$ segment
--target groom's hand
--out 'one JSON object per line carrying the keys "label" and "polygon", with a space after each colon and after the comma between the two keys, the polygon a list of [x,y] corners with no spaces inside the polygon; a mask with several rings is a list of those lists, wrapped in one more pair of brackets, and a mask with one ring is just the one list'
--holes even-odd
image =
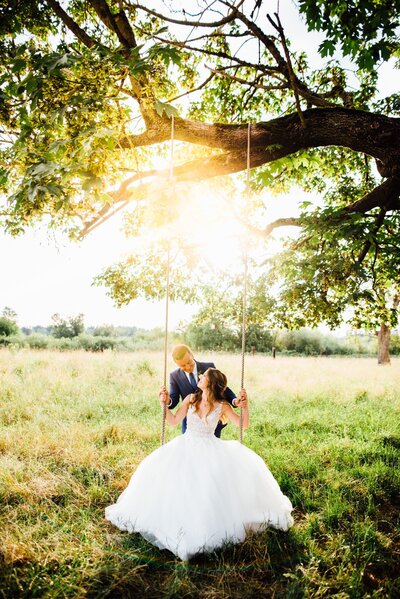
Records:
{"label": "groom's hand", "polygon": [[164,404],[168,405],[170,403],[170,399],[169,394],[165,386],[163,386],[160,388],[159,395],[159,400],[162,406]]}

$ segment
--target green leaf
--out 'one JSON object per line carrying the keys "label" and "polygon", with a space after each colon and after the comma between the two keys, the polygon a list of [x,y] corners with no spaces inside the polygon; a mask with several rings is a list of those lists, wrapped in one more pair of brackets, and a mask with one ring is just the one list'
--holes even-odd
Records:
{"label": "green leaf", "polygon": [[26,80],[26,82],[25,87],[26,91],[29,95],[36,91],[38,87],[40,82],[39,78],[32,75],[30,75]]}
{"label": "green leaf", "polygon": [[13,73],[19,73],[25,70],[26,69],[27,63],[25,59],[19,58],[21,59],[16,59],[11,69]]}
{"label": "green leaf", "polygon": [[5,169],[1,168],[0,169],[0,186],[3,186],[7,184],[8,178],[8,173]]}
{"label": "green leaf", "polygon": [[30,175],[37,178],[51,174],[56,170],[57,166],[56,164],[49,162],[45,162],[47,163],[40,163],[33,166],[29,169]]}
{"label": "green leaf", "polygon": [[164,111],[166,115],[169,119],[172,115],[176,116],[178,115],[178,111],[176,108],[169,104],[160,101],[156,99],[154,104],[155,108],[156,111],[159,116],[163,116]]}
{"label": "green leaf", "polygon": [[322,57],[330,56],[334,56],[333,55],[335,51],[335,45],[332,41],[328,40],[323,40],[325,41],[321,43],[319,47],[319,51]]}

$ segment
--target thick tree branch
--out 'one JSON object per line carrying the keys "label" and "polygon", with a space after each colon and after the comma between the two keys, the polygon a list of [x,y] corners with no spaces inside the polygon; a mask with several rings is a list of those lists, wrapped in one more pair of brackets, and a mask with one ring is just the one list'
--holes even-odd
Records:
{"label": "thick tree branch", "polygon": [[[334,146],[346,147],[357,152],[367,154],[381,161],[394,178],[400,176],[400,119],[372,113],[336,107],[331,109],[310,109],[303,112],[306,123],[306,129],[302,129],[298,114],[292,114],[265,122],[252,124],[252,166],[258,166],[299,151],[311,148]],[[175,139],[235,153],[238,148],[246,148],[247,124],[210,124],[175,118]],[[160,118],[155,127],[141,134],[120,139],[121,147],[141,146],[154,144],[169,140],[170,136],[170,119]],[[244,161],[239,170],[247,167]]]}
{"label": "thick tree branch", "polygon": [[70,30],[84,45],[90,48],[98,43],[95,39],[91,37],[82,29],[79,26],[64,10],[59,3],[55,0],[46,0],[47,4],[52,8],[55,13]]}
{"label": "thick tree branch", "polygon": [[137,44],[133,29],[125,13],[122,10],[114,16],[115,23],[122,37],[125,41],[125,45],[130,48],[133,48],[137,46]]}
{"label": "thick tree branch", "polygon": [[111,11],[109,6],[105,0],[89,0],[90,4],[107,28],[116,34],[121,44],[126,48],[131,48],[136,46],[135,36],[127,18],[123,11],[121,11],[115,16]]}
{"label": "thick tree branch", "polygon": [[[395,172],[399,168],[400,158],[400,120],[361,111],[348,110],[343,108],[333,109],[314,109],[303,112],[308,128],[302,128],[297,114],[252,125],[252,143],[249,167],[254,168],[304,149],[329,145],[342,146],[377,157]],[[183,164],[175,167],[174,171],[177,181],[194,181],[239,172],[245,170],[247,161],[247,125],[233,125],[201,123],[175,118],[175,139],[224,150],[225,153]],[[400,209],[399,195],[400,189],[400,177],[393,176],[374,190],[344,210],[339,218],[335,217],[338,222],[348,219],[350,214],[356,212],[365,213],[378,206],[388,209]],[[170,119],[161,119],[156,129],[152,129],[138,136],[130,136],[120,141],[125,147],[155,143],[170,140]],[[277,221],[269,225],[263,234],[267,236],[277,226],[297,226],[300,222],[295,219]],[[116,202],[124,200],[136,192],[126,187]],[[167,172],[159,174],[167,177]]]}
{"label": "thick tree branch", "polygon": [[391,177],[378,186],[360,199],[345,208],[346,213],[365,213],[377,207],[385,208],[385,210],[398,209],[400,208],[399,196],[400,194],[400,177]]}

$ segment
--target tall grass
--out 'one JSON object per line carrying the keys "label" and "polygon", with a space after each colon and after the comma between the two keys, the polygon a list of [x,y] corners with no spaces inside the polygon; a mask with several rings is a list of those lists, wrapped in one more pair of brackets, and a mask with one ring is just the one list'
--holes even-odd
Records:
{"label": "tall grass", "polygon": [[[167,551],[158,551],[139,536],[122,533],[103,520],[104,507],[116,500],[139,461],[159,445],[161,417],[156,395],[162,379],[163,360],[160,353],[101,354],[16,351],[0,350],[0,502],[1,506],[0,595],[4,597],[200,597],[209,598],[248,597],[396,597],[400,595],[399,473],[400,433],[400,362],[395,358],[391,367],[378,367],[373,359],[286,358],[248,357],[246,364],[246,384],[251,400],[251,424],[243,440],[263,457],[294,505],[296,525],[287,533],[270,530],[250,537],[240,546],[228,546],[210,555],[200,556],[183,565]],[[226,373],[232,389],[238,389],[240,377],[240,357],[222,354],[215,356],[218,367]],[[231,424],[224,430],[223,438],[238,438]],[[168,429],[168,440],[180,432]],[[194,506],[178,505],[170,509],[190,509]]]}

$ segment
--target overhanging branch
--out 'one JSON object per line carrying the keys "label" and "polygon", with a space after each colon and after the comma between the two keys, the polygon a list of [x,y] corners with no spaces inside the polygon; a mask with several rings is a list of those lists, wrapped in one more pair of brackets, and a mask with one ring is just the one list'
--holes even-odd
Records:
{"label": "overhanging branch", "polygon": [[[340,146],[372,156],[394,169],[399,168],[400,160],[400,119],[358,110],[351,110],[339,107],[328,109],[310,109],[303,112],[306,125],[305,131],[301,126],[299,117],[295,113],[268,121],[252,124],[252,152],[263,154],[264,158],[260,165],[301,150],[319,147]],[[208,147],[216,148],[229,152],[235,152],[239,148],[247,148],[247,124],[225,124],[219,123],[211,124],[175,117],[175,139]],[[121,147],[144,146],[168,141],[170,137],[170,119],[160,117],[155,126],[141,134],[124,137],[120,141]]]}

